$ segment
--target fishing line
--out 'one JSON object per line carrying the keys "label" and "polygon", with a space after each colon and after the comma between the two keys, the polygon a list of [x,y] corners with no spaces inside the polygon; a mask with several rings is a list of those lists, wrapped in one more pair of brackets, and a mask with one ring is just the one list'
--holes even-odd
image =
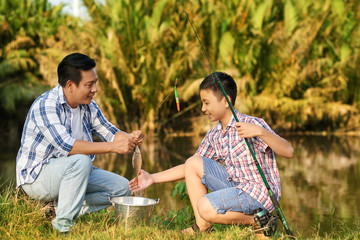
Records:
{"label": "fishing line", "polygon": [[[259,163],[246,137],[244,139],[249,150],[254,160],[256,166],[268,191],[271,200],[275,209],[276,210],[281,221],[282,222],[286,232],[289,236],[290,238],[294,239],[293,235],[287,222],[280,208],[279,202],[277,200],[267,181]],[[220,87],[229,106],[236,121],[236,122],[240,122],[236,115],[235,111],[230,101],[229,100],[227,95],[219,78],[216,73],[208,56],[198,35],[186,11],[183,11],[195,34],[195,36],[200,44],[203,51],[208,61],[215,76],[214,82],[218,82]]]}
{"label": "fishing line", "polygon": [[[178,104],[179,99],[178,92],[176,86],[178,81],[178,78],[176,78],[175,81],[174,87],[174,91],[172,91],[167,95],[166,96],[161,103],[159,103],[154,112],[154,115],[156,115],[164,103],[173,95],[175,96],[175,99]],[[178,105],[177,103],[177,108],[179,112],[180,110],[180,101]],[[180,81],[182,78],[179,79]]]}
{"label": "fishing line", "polygon": [[180,105],[178,93],[176,86],[177,82],[177,77],[175,82],[174,89],[175,97],[178,113],[180,110]]}

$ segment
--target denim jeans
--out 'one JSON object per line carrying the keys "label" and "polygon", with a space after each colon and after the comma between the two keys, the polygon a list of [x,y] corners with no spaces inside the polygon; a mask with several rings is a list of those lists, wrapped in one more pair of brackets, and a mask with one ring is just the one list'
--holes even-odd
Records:
{"label": "denim jeans", "polygon": [[268,212],[263,205],[262,205],[255,199],[240,189],[236,188],[236,184],[232,181],[228,180],[229,175],[224,166],[214,160],[203,157],[203,177],[201,181],[208,189],[212,191],[204,196],[208,199],[215,211],[221,214],[224,214],[228,211],[241,212],[245,214],[252,214],[254,210],[258,208],[262,208],[266,212]]}
{"label": "denim jeans", "polygon": [[21,185],[23,189],[32,199],[43,201],[57,201],[56,217],[52,222],[54,228],[61,232],[67,232],[74,223],[75,218],[87,214],[101,210],[110,206],[109,198],[130,195],[131,192],[128,187],[128,180],[120,175],[94,167],[88,155],[78,154],[67,157],[54,158],[47,164],[43,166],[41,171],[34,183]]}

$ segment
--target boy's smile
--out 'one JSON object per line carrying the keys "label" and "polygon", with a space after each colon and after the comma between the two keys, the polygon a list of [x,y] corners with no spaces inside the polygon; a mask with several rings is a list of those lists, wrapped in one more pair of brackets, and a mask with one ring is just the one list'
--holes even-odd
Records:
{"label": "boy's smile", "polygon": [[226,126],[230,120],[232,115],[231,114],[228,103],[226,101],[225,96],[220,99],[215,95],[213,91],[206,89],[202,89],[204,90],[200,90],[200,96],[202,103],[202,111],[212,122],[215,121],[220,121],[226,128]]}

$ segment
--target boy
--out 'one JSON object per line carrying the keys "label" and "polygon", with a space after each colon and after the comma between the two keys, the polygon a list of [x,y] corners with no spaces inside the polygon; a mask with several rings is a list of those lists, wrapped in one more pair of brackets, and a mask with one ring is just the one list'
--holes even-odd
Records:
{"label": "boy", "polygon": [[[150,174],[142,170],[139,179],[139,186],[135,185],[134,180],[129,182],[130,189],[134,191],[146,188],[154,183],[173,181],[185,178],[187,189],[195,215],[196,222],[193,226],[183,230],[184,234],[199,231],[211,231],[211,223],[255,225],[253,211],[259,208],[271,213],[274,209],[266,188],[243,138],[247,138],[259,162],[268,182],[279,202],[280,198],[280,180],[274,153],[290,159],[293,155],[293,148],[286,140],[276,135],[270,127],[262,119],[245,115],[235,111],[240,122],[236,122],[214,74],[209,74],[200,85],[200,95],[202,103],[202,111],[213,122],[218,121],[218,124],[207,133],[196,153],[183,164],[155,174]],[[218,72],[216,74],[220,80],[232,105],[234,105],[238,88],[232,77],[224,73]],[[208,194],[208,189],[212,191]]]}

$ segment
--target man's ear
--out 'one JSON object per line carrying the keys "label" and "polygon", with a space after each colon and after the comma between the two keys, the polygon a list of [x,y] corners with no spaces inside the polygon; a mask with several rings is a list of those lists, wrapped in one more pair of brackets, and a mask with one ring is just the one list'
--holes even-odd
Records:
{"label": "man's ear", "polygon": [[73,90],[75,83],[73,81],[69,80],[66,82],[66,83],[65,87],[71,92],[73,92]]}

